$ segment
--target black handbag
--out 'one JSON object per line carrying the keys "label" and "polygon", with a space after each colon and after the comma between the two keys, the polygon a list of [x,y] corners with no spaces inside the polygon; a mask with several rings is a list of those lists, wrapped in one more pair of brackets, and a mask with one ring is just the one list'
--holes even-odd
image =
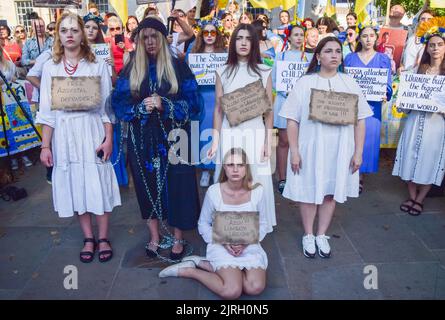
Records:
{"label": "black handbag", "polygon": [[26,190],[23,188],[18,188],[14,186],[9,186],[0,191],[0,196],[3,200],[8,201],[11,199],[15,201],[25,198],[28,196]]}

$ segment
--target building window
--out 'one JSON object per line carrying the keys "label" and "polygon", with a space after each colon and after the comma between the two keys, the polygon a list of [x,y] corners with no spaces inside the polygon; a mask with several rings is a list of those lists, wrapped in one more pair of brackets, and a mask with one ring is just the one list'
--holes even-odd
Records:
{"label": "building window", "polygon": [[29,31],[31,30],[31,20],[26,17],[28,13],[33,11],[32,2],[33,1],[16,1],[15,4],[16,5],[17,21],[22,25]]}
{"label": "building window", "polygon": [[89,2],[92,3],[94,2],[97,6],[100,13],[105,13],[109,11],[109,5],[108,0],[94,0]]}

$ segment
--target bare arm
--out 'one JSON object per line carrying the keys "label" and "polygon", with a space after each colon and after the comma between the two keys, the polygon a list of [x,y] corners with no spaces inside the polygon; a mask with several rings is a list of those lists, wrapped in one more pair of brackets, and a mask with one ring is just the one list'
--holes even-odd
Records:
{"label": "bare arm", "polygon": [[53,159],[51,149],[51,143],[53,131],[54,129],[51,127],[47,125],[42,124],[42,141],[40,159],[43,165],[47,167],[52,167],[53,165]]}
{"label": "bare arm", "polygon": [[216,74],[215,89],[215,105],[213,117],[213,127],[212,142],[212,146],[209,150],[208,155],[209,158],[213,158],[216,153],[219,143],[219,135],[221,131],[222,124],[223,118],[223,112],[221,104],[221,98],[223,95],[223,89],[222,84],[220,78],[218,74]]}
{"label": "bare arm", "polygon": [[39,89],[40,89],[41,81],[42,80],[38,77],[32,76],[27,76],[26,79],[27,80],[35,87]]}
{"label": "bare arm", "polygon": [[353,173],[359,169],[362,163],[362,157],[364,145],[365,135],[365,119],[360,119],[362,120],[358,120],[358,122],[354,129],[354,133],[355,147],[354,154],[351,161],[351,165],[352,173]]}
{"label": "bare arm", "polygon": [[300,169],[302,168],[302,164],[301,159],[299,152],[299,146],[298,142],[299,138],[299,123],[293,120],[289,119],[287,119],[287,132],[289,144],[289,149],[291,153],[291,167],[294,174],[296,173],[298,174]]}
{"label": "bare arm", "polygon": [[[268,112],[264,115],[265,123],[265,127],[266,131],[264,145],[264,153],[263,155],[265,160],[269,158],[271,154],[272,137],[273,123],[273,108],[270,109],[272,110]],[[272,100],[273,102],[272,89],[272,82],[271,75],[268,76],[266,87],[266,93],[268,97],[270,105],[272,106],[273,105]]]}

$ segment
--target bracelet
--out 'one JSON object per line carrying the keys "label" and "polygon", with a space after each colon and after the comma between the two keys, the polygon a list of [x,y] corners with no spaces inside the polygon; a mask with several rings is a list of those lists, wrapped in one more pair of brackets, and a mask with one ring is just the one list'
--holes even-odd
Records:
{"label": "bracelet", "polygon": [[43,145],[39,148],[44,149],[52,149],[48,146],[43,146]]}

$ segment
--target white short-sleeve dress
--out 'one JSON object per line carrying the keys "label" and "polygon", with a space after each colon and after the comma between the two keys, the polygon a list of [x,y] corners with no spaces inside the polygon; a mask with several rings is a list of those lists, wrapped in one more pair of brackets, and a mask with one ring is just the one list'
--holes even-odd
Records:
{"label": "white short-sleeve dress", "polygon": [[52,178],[53,201],[55,210],[60,217],[72,217],[76,211],[79,215],[88,212],[98,215],[102,215],[106,212],[111,212],[114,207],[121,205],[119,189],[114,169],[110,161],[104,162],[98,158],[95,151],[102,143],[105,137],[104,123],[110,123],[109,119],[105,112],[105,102],[111,91],[111,81],[105,62],[88,63],[85,59],[81,59],[73,76],[100,76],[101,102],[93,111],[85,111],[69,112],[58,110],[51,110],[51,79],[55,76],[68,77],[62,62],[57,64],[52,60],[47,61],[44,66],[41,83],[40,100],[40,109],[37,115],[36,123],[48,125],[54,129],[52,139],[52,152],[54,164]]}
{"label": "white short-sleeve dress", "polygon": [[198,223],[198,230],[204,240],[207,244],[206,258],[210,263],[215,271],[221,268],[227,268],[229,267],[249,270],[255,268],[260,268],[266,270],[268,264],[267,255],[259,243],[248,245],[239,257],[235,257],[228,253],[226,249],[220,244],[212,244],[212,233],[213,213],[217,211],[259,211],[259,223],[260,227],[259,234],[259,240],[262,241],[267,233],[266,207],[264,189],[261,185],[251,191],[251,197],[250,201],[239,205],[234,205],[224,204],[220,187],[220,183],[216,183],[209,187],[202,206],[200,217]]}
{"label": "white short-sleeve dress", "polygon": [[[220,143],[216,155],[215,177],[219,177],[222,165],[223,157],[230,149],[235,147],[244,149],[248,157],[252,173],[254,183],[259,183],[264,187],[266,207],[267,232],[272,232],[276,222],[274,195],[271,171],[270,160],[261,163],[261,155],[264,145],[266,131],[262,115],[239,124],[238,126],[231,127],[225,114],[224,113],[220,136]],[[260,77],[255,73],[249,69],[247,63],[240,62],[238,70],[229,77],[226,71],[227,66],[222,67],[216,71],[221,80],[224,94],[230,93],[251,83],[257,81]],[[260,64],[259,67],[261,71],[261,76],[264,87],[266,87],[271,70],[268,66]]]}
{"label": "white short-sleeve dress", "polygon": [[321,90],[351,93],[359,95],[358,110],[358,120],[372,116],[373,113],[356,81],[351,77],[343,73],[338,73],[329,79],[321,77],[318,73],[306,75],[299,79],[283,105],[279,115],[285,118],[293,120],[299,123],[299,150],[302,161],[302,167],[299,174],[293,174],[290,163],[291,152],[288,156],[287,179],[283,196],[292,200],[305,203],[322,204],[325,196],[332,195],[337,202],[342,203],[346,201],[347,197],[358,197],[359,181],[359,172],[351,173],[350,163],[355,150],[354,125],[333,125],[311,120],[309,120],[309,107],[312,88]]}

